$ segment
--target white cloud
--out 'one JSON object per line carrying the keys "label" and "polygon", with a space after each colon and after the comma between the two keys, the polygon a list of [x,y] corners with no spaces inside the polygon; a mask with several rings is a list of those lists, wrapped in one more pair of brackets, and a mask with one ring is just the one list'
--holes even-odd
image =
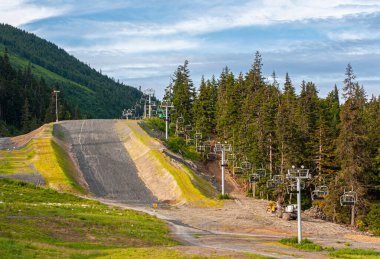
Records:
{"label": "white cloud", "polygon": [[9,24],[17,27],[18,26],[42,19],[57,16],[62,14],[67,11],[67,7],[63,6],[56,8],[39,5],[28,3],[24,0],[1,0],[0,9],[0,22]]}
{"label": "white cloud", "polygon": [[102,44],[96,44],[89,47],[68,47],[65,49],[72,53],[79,52],[102,52],[106,54],[136,53],[141,53],[173,51],[178,51],[188,49],[193,49],[199,46],[199,42],[194,40],[176,39],[155,39],[151,38],[145,39],[135,39],[130,40],[113,42]]}

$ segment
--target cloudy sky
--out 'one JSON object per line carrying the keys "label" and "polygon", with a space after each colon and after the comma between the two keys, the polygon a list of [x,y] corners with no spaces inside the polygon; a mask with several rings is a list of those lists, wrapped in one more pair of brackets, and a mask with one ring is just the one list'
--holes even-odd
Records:
{"label": "cloudy sky", "polygon": [[341,88],[346,65],[351,63],[360,83],[364,85],[368,95],[380,95],[380,0],[251,0],[191,0],[111,0],[0,0],[0,22],[7,23],[31,32],[56,44],[84,62],[110,76],[136,87],[140,85],[144,88],[154,88],[159,98],[170,81],[170,77],[178,65],[182,64],[185,59],[189,60],[192,79],[197,86],[203,74],[207,79],[214,74],[218,78],[223,67],[228,66],[235,74],[247,72],[253,61],[255,51],[260,51],[263,58],[265,76],[269,76],[275,70],[281,81],[287,71],[298,89],[302,80],[312,81],[317,84],[321,96],[325,96],[336,83]]}

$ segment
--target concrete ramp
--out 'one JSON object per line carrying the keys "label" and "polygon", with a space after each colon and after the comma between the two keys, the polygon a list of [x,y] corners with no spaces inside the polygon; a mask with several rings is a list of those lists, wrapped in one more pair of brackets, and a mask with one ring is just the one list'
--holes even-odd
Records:
{"label": "concrete ramp", "polygon": [[71,147],[71,151],[76,159],[91,192],[97,197],[116,200],[121,202],[150,204],[156,201],[157,199],[140,178],[136,166],[126,151],[124,146],[115,130],[115,120],[80,120],[78,121],[65,121],[54,125],[55,136],[61,136]]}

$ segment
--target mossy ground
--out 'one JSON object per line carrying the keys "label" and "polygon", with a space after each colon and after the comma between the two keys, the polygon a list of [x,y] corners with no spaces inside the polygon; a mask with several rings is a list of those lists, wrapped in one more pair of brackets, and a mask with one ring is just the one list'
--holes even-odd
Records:
{"label": "mossy ground", "polygon": [[44,178],[48,187],[61,191],[76,193],[84,193],[85,191],[81,186],[77,184],[74,178],[76,169],[67,152],[56,143],[54,142],[52,134],[52,124],[46,124],[40,134],[35,136],[22,148],[9,151],[0,151],[0,174],[29,173],[39,172]]}
{"label": "mossy ground", "polygon": [[164,222],[156,218],[143,213],[111,207],[92,201],[87,200],[68,194],[59,193],[53,190],[39,187],[21,182],[2,178],[0,182],[0,258],[49,257],[63,258],[72,257],[85,257],[119,255],[120,254],[141,256],[150,255],[161,257],[177,255],[174,251],[167,250],[166,247],[177,245],[179,243],[169,237],[169,230]]}

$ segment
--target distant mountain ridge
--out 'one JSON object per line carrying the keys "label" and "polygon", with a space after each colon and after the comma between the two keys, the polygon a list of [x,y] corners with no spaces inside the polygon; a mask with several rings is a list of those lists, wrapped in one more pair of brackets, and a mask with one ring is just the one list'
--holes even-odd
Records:
{"label": "distant mountain ridge", "polygon": [[13,67],[24,69],[30,64],[32,72],[35,76],[42,76],[50,86],[57,86],[62,92],[68,105],[79,107],[83,117],[94,118],[115,118],[120,117],[123,108],[130,107],[141,97],[142,92],[133,87],[116,82],[107,76],[100,73],[79,60],[54,44],[38,37],[33,34],[11,26],[6,24],[0,24],[0,55],[4,53],[6,47]]}

